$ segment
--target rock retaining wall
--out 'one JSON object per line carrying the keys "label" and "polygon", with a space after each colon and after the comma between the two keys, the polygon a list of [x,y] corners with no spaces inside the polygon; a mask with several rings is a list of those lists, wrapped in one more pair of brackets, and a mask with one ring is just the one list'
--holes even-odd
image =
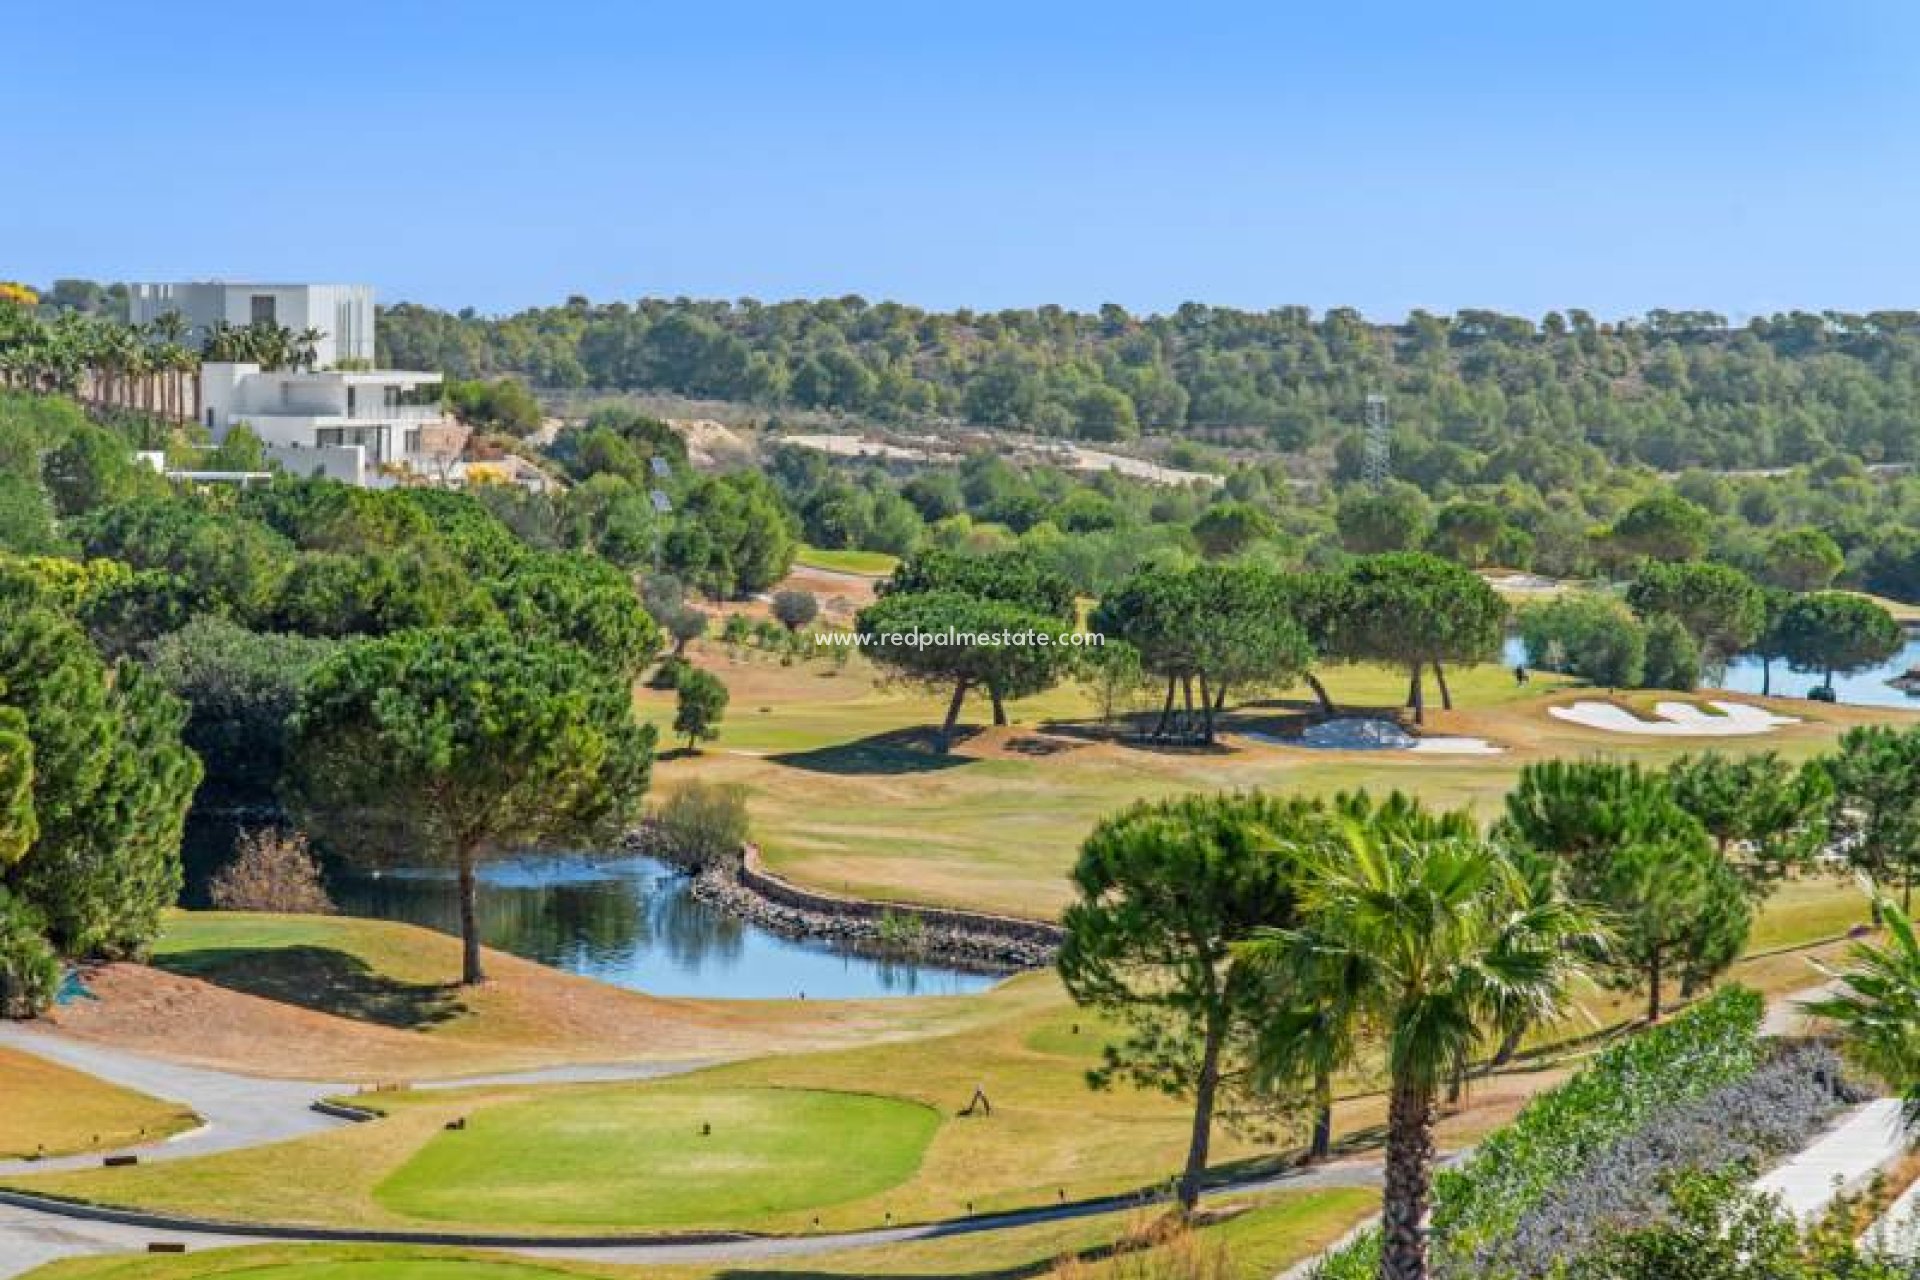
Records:
{"label": "rock retaining wall", "polygon": [[818,939],[844,944],[866,953],[925,960],[986,972],[1005,972],[1051,964],[1063,937],[1061,927],[1047,922],[911,904],[876,901],[802,888],[766,870],[755,847],[748,845],[737,868],[710,868],[696,874],[694,893],[763,928],[789,936]]}

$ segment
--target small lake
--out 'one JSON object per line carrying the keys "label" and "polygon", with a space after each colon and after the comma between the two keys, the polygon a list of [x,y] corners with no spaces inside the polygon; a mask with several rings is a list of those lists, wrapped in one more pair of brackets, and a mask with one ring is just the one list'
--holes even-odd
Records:
{"label": "small lake", "polygon": [[[787,998],[834,999],[961,994],[986,989],[997,978],[914,961],[879,959],[768,933],[693,897],[689,879],[650,857],[617,853],[526,856],[488,864],[480,875],[479,909],[483,939],[498,949],[580,975],[657,995],[711,998]],[[403,921],[458,935],[458,910],[453,874],[436,869],[390,870],[377,874],[330,866],[328,888],[342,914]],[[205,907],[207,881],[232,848],[233,826],[225,822],[197,821],[191,824],[186,849],[189,878],[182,905]]]}
{"label": "small lake", "polygon": [[[1841,704],[1887,707],[1920,711],[1920,698],[1910,697],[1885,682],[1920,664],[1920,632],[1908,630],[1903,648],[1882,665],[1850,676],[1836,676],[1834,683]],[[1742,657],[1731,663],[1714,687],[1737,693],[1760,694],[1763,687],[1763,665],[1758,658]],[[1772,663],[1772,690],[1773,696],[1803,698],[1809,690],[1823,682],[1820,673],[1794,672],[1782,661]],[[1510,636],[1504,650],[1504,660],[1509,667],[1525,660],[1525,649],[1518,636]]]}

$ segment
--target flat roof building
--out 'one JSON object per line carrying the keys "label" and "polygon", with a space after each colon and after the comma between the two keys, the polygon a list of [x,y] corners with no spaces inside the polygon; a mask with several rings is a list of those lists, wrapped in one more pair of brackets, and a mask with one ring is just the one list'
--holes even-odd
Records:
{"label": "flat roof building", "polygon": [[315,367],[325,370],[346,362],[370,368],[375,356],[375,303],[373,286],[344,284],[282,284],[247,282],[210,281],[171,283],[141,283],[129,285],[129,321],[138,326],[175,311],[188,323],[187,345],[200,347],[217,321],[241,328],[254,323],[274,324],[297,332],[313,329],[322,335],[315,345]]}

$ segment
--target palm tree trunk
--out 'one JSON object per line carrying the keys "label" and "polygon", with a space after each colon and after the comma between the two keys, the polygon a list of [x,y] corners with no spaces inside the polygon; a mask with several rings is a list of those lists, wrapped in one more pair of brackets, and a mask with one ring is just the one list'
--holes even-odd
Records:
{"label": "palm tree trunk", "polygon": [[1451,711],[1453,706],[1449,687],[1442,664],[1437,660],[1432,662],[1432,669],[1441,694],[1443,709]]}
{"label": "palm tree trunk", "polygon": [[1202,741],[1210,746],[1214,741],[1214,712],[1212,699],[1210,695],[1206,672],[1199,673],[1201,715],[1202,719]]}
{"label": "palm tree trunk", "polygon": [[1409,694],[1409,704],[1413,710],[1415,724],[1424,724],[1424,693],[1423,664],[1417,661],[1412,664]]}
{"label": "palm tree trunk", "polygon": [[1314,1115],[1308,1157],[1310,1161],[1324,1160],[1330,1155],[1331,1147],[1333,1108],[1332,1075],[1323,1067],[1315,1070],[1313,1084]]}
{"label": "palm tree trunk", "polygon": [[1169,675],[1165,700],[1153,734],[1157,738],[1165,737],[1169,730],[1176,694],[1176,677]]}
{"label": "palm tree trunk", "polygon": [[1195,1089],[1194,1108],[1189,1146],[1184,1169],[1177,1188],[1178,1202],[1183,1213],[1191,1213],[1197,1204],[1201,1180],[1207,1165],[1210,1143],[1211,1127],[1219,1076],[1219,1062],[1223,1039],[1222,1019],[1216,1017],[1209,1020]]}
{"label": "palm tree trunk", "polygon": [[1182,693],[1181,737],[1189,741],[1193,735],[1195,722],[1192,678],[1189,674],[1181,676]]}
{"label": "palm tree trunk", "polygon": [[461,985],[472,985],[484,981],[477,913],[477,881],[473,848],[464,848],[459,852],[458,882],[462,944],[462,972]]}
{"label": "palm tree trunk", "polygon": [[992,709],[992,721],[995,726],[1004,726],[1008,724],[1008,719],[1002,695],[996,686],[989,684],[988,688]]}
{"label": "palm tree trunk", "polygon": [[1771,656],[1763,656],[1763,681],[1762,696],[1771,696]]}
{"label": "palm tree trunk", "polygon": [[1434,1152],[1432,1095],[1426,1085],[1396,1080],[1390,1100],[1382,1223],[1382,1251],[1380,1275],[1383,1280],[1428,1280],[1426,1220],[1429,1209]]}

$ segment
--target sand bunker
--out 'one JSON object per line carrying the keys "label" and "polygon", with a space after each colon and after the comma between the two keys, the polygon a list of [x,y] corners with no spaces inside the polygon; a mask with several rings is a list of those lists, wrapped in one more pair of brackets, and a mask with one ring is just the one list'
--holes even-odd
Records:
{"label": "sand bunker", "polygon": [[1654,704],[1655,720],[1648,720],[1617,704],[1600,701],[1580,701],[1564,706],[1549,707],[1549,714],[1558,719],[1609,732],[1656,736],[1701,737],[1749,736],[1768,733],[1783,726],[1799,723],[1795,717],[1782,716],[1750,704],[1720,701],[1708,702],[1713,712],[1686,702],[1664,701]]}
{"label": "sand bunker", "polygon": [[1270,744],[1328,750],[1391,750],[1427,754],[1468,755],[1498,755],[1505,749],[1480,738],[1468,737],[1419,737],[1409,732],[1393,721],[1375,718],[1347,717],[1322,722],[1309,727],[1297,740],[1256,733],[1245,734],[1249,739]]}

